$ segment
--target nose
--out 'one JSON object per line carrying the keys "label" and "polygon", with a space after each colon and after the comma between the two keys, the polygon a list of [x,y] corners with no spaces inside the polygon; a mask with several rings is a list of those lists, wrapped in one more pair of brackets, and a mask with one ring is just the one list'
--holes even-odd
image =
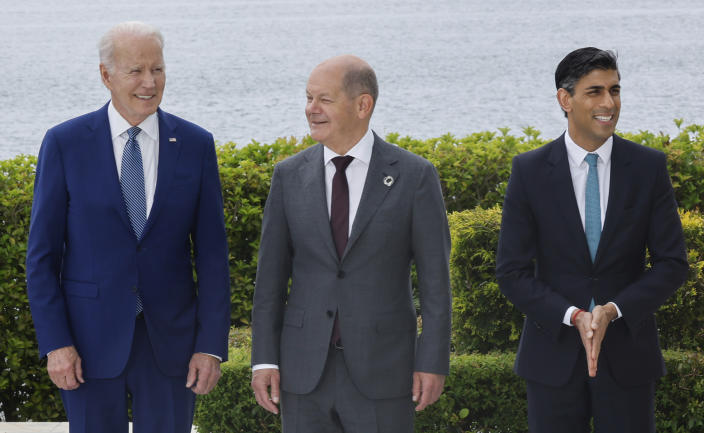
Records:
{"label": "nose", "polygon": [[155,87],[156,83],[156,80],[154,75],[152,71],[149,70],[145,71],[142,81],[142,86],[146,88],[150,88]]}
{"label": "nose", "polygon": [[305,110],[307,114],[318,113],[319,111],[319,104],[316,99],[311,99],[307,101],[306,106],[306,110]]}
{"label": "nose", "polygon": [[613,108],[616,104],[614,99],[616,97],[608,92],[604,92],[604,96],[605,95],[602,99],[601,104],[602,106],[609,109]]}

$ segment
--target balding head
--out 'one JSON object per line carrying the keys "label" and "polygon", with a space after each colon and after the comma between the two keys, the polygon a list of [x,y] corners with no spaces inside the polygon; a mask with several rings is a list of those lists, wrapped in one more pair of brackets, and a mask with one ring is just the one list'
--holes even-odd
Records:
{"label": "balding head", "polygon": [[367,131],[378,93],[377,81],[373,69],[363,60],[353,55],[343,55],[326,60],[314,68],[309,78],[306,91],[308,102],[306,106],[306,112],[313,138],[341,154],[358,142]]}
{"label": "balding head", "polygon": [[351,99],[362,94],[368,94],[371,96],[375,107],[378,96],[378,85],[375,73],[371,66],[364,60],[356,56],[347,54],[331,58],[326,60],[315,68],[326,68],[339,71],[342,81],[342,88]]}

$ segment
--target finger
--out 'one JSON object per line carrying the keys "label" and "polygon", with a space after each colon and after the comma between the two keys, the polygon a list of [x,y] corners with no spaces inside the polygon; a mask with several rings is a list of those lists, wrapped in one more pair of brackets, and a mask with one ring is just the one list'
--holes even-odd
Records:
{"label": "finger", "polygon": [[269,396],[268,387],[271,382],[271,377],[267,377],[263,375],[259,376],[255,375],[252,381],[252,386],[255,391],[255,397],[259,405],[268,411],[278,415],[278,409],[273,403]]}
{"label": "finger", "polygon": [[70,373],[65,376],[65,386],[67,386],[63,389],[71,390],[75,389],[79,386],[74,373],[71,369]]}
{"label": "finger", "polygon": [[415,409],[417,412],[421,411],[426,408],[430,403],[431,405],[431,391],[426,387],[422,387],[419,404],[417,405]]}
{"label": "finger", "polygon": [[74,365],[75,369],[75,373],[77,380],[81,383],[85,383],[85,381],[83,377],[82,366],[82,362],[80,357],[79,356],[76,360]]}
{"label": "finger", "polygon": [[208,382],[208,386],[205,393],[207,394],[211,392],[216,386],[221,376],[221,372],[220,372],[219,368],[213,370],[212,374],[211,374]]}
{"label": "finger", "polygon": [[280,400],[280,376],[275,374],[274,373],[271,377],[271,401],[276,404],[278,404]]}
{"label": "finger", "polygon": [[204,394],[208,384],[210,373],[209,369],[201,368],[197,368],[197,379],[195,383],[192,387],[193,392],[200,395]]}
{"label": "finger", "polygon": [[197,377],[197,368],[193,365],[189,365],[189,369],[187,377],[186,387],[191,389],[193,385],[196,381]]}
{"label": "finger", "polygon": [[420,398],[421,394],[421,388],[422,384],[420,376],[417,372],[413,374],[412,396],[412,401],[414,402],[418,402]]}

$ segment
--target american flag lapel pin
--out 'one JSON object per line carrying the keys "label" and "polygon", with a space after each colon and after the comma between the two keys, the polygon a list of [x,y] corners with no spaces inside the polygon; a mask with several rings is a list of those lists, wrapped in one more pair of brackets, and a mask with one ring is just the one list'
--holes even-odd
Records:
{"label": "american flag lapel pin", "polygon": [[169,140],[169,142],[175,142],[178,140],[174,137],[170,137]]}

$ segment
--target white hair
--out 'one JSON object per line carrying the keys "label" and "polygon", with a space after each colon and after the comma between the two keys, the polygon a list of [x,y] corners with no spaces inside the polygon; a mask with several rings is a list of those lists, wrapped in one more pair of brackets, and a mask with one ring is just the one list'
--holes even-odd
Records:
{"label": "white hair", "polygon": [[155,27],[145,23],[137,21],[121,22],[108,30],[100,40],[98,48],[99,50],[100,63],[104,65],[110,72],[114,72],[114,58],[115,44],[120,36],[128,36],[153,37],[159,44],[161,49],[163,49],[164,43],[164,38],[160,31]]}

